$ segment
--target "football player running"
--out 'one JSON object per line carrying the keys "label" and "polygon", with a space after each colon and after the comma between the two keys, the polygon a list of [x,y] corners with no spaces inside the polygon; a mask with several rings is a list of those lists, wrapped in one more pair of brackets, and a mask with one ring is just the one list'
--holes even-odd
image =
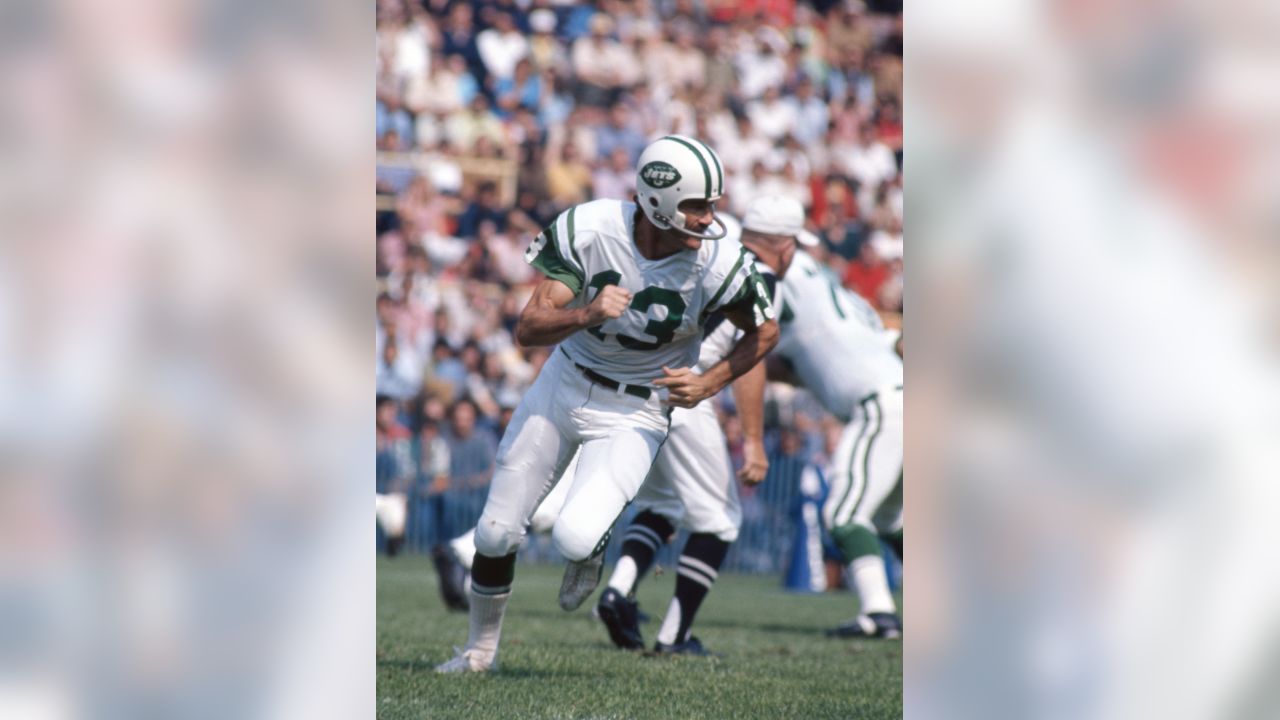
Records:
{"label": "football player running", "polygon": [[[518,550],[534,511],[577,453],[579,462],[552,531],[553,545],[570,561],[561,590],[560,606],[571,610],[593,591],[601,570],[599,559],[615,520],[636,495],[670,429],[672,407],[692,408],[752,368],[777,343],[778,331],[768,295],[743,246],[725,238],[725,224],[715,215],[714,204],[723,192],[723,168],[717,155],[698,139],[668,135],[651,143],[639,157],[636,183],[638,203],[601,199],[570,208],[531,243],[525,259],[544,273],[516,326],[516,338],[522,345],[558,345],[518,407],[501,441],[490,491],[476,531],[468,641],[453,659],[437,667],[438,672],[478,672],[494,668]],[[722,360],[700,374],[693,370],[708,318],[719,310],[744,333]]]}

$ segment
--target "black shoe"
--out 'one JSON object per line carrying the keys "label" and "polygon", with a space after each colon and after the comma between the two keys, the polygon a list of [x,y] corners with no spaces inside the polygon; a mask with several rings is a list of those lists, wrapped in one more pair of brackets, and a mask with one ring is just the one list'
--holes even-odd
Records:
{"label": "black shoe", "polygon": [[872,613],[860,615],[852,620],[825,632],[827,637],[896,639],[902,637],[902,624],[900,619],[895,613]]}
{"label": "black shoe", "polygon": [[597,613],[609,632],[610,638],[617,647],[624,649],[643,649],[644,643],[638,627],[638,604],[633,600],[629,600],[615,589],[607,587],[597,604]]}
{"label": "black shoe", "polygon": [[398,555],[404,545],[405,539],[403,535],[396,537],[387,537],[385,544],[386,555],[389,557],[394,557]]}
{"label": "black shoe", "polygon": [[469,599],[466,588],[467,571],[456,558],[449,548],[443,545],[438,545],[432,549],[432,560],[439,579],[440,593],[445,604],[451,611],[469,611]]}
{"label": "black shoe", "polygon": [[653,652],[659,655],[689,655],[703,657],[717,657],[717,655],[705,649],[698,638],[690,636],[688,640],[670,645],[659,642],[655,644]]}

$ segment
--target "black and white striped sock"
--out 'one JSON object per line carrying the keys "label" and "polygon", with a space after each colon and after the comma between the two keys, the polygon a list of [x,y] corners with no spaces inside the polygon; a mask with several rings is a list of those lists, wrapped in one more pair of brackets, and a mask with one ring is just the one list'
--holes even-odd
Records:
{"label": "black and white striped sock", "polygon": [[718,576],[718,571],[725,558],[730,544],[710,534],[696,533],[689,536],[679,560],[675,596],[658,636],[658,641],[668,645],[688,640],[690,629],[699,608]]}
{"label": "black and white striped sock", "polygon": [[651,568],[658,551],[674,533],[674,527],[668,519],[650,511],[645,511],[638,514],[625,531],[621,555],[607,585],[625,596],[633,592],[636,584]]}

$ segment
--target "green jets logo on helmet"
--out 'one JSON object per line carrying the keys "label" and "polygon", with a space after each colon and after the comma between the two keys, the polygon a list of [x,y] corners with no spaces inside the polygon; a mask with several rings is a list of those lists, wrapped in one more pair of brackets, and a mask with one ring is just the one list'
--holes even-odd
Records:
{"label": "green jets logo on helmet", "polygon": [[644,182],[652,187],[659,189],[670,187],[679,181],[682,176],[672,165],[661,161],[655,161],[647,164],[641,169],[639,175]]}

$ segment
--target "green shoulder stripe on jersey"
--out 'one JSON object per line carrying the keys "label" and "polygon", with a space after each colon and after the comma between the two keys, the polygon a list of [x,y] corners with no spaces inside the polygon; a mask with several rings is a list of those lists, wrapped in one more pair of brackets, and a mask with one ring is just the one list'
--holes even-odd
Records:
{"label": "green shoulder stripe on jersey", "polygon": [[707,162],[703,157],[701,152],[694,146],[688,142],[680,138],[673,136],[665,136],[665,138],[677,142],[690,150],[697,158],[700,163],[704,173],[706,193],[705,199],[710,199],[712,185],[710,168]]}
{"label": "green shoulder stripe on jersey", "polygon": [[579,268],[586,269],[576,249],[576,238],[574,218],[574,214],[576,210],[576,205],[568,209],[567,223],[568,241],[572,256]]}
{"label": "green shoulder stripe on jersey", "polygon": [[694,139],[706,152],[707,156],[711,158],[716,168],[717,182],[717,195],[723,194],[723,171],[720,163],[714,152],[704,142]]}
{"label": "green shoulder stripe on jersey", "polygon": [[[583,277],[582,272],[563,259],[559,251],[554,223],[536,238],[530,250],[536,254],[528,260],[529,264],[541,271],[548,277],[561,282],[570,288],[575,295],[581,292],[583,285]],[[537,243],[541,243],[541,248],[537,248]]]}
{"label": "green shoulder stripe on jersey", "polygon": [[740,247],[740,251],[737,260],[720,287],[707,304],[703,312],[704,317],[712,312],[718,307],[715,305],[731,284],[743,265],[748,253],[745,247]]}
{"label": "green shoulder stripe on jersey", "polygon": [[762,323],[762,319],[773,319],[772,301],[760,291],[764,288],[764,281],[752,266],[749,270],[749,276],[731,300],[723,304],[721,308],[725,310],[754,305],[761,311],[757,321]]}

